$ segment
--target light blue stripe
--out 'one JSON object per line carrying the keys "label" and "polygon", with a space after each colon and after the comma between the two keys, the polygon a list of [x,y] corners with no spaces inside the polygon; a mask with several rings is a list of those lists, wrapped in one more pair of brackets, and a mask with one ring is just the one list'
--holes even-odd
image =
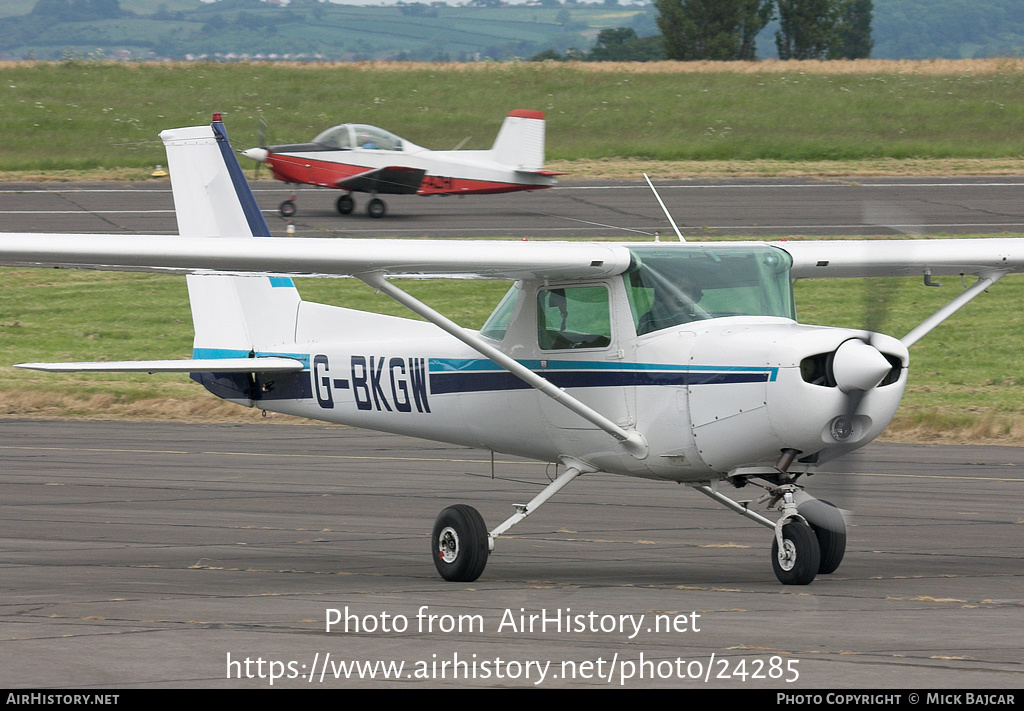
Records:
{"label": "light blue stripe", "polygon": [[[236,349],[206,348],[194,348],[193,353],[193,359],[215,359],[246,358],[250,357],[251,351]],[[255,352],[255,358],[268,357],[281,357],[290,358],[302,362],[304,369],[309,369],[310,354],[304,354],[277,352]]]}
{"label": "light blue stripe", "polygon": [[[769,373],[769,381],[775,381],[778,373],[778,367],[756,366],[713,366],[639,363],[607,363],[595,361],[568,361],[549,359],[545,368],[541,366],[542,360],[519,360],[520,364],[535,371],[590,370],[621,371],[648,371],[693,372],[707,373],[712,372],[741,373]],[[487,372],[504,370],[501,366],[487,359],[456,359],[430,358],[429,363],[430,372]]]}

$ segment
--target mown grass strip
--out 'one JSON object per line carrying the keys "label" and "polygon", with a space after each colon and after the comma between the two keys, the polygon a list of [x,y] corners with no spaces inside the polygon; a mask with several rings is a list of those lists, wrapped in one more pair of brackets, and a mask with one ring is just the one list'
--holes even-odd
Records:
{"label": "mown grass strip", "polygon": [[0,161],[1,171],[143,167],[166,162],[156,135],[165,128],[208,122],[213,111],[223,111],[231,134],[239,147],[257,143],[259,115],[268,118],[270,143],[303,142],[330,125],[347,121],[379,124],[422,146],[449,149],[469,136],[466,148],[489,147],[506,111],[517,108],[540,109],[548,114],[548,158],[563,161],[584,159],[825,161],[926,158],[1005,158],[1023,153],[1019,116],[1024,115],[1024,61],[969,61],[960,62],[696,63],[660,63],[652,65],[529,63],[449,65],[417,64],[372,65],[28,63],[0,64],[0,110],[6,118]]}

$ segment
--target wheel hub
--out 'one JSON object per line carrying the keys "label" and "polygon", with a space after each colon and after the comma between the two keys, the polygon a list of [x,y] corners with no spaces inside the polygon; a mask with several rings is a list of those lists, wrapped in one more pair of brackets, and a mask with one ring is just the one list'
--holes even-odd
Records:
{"label": "wheel hub", "polygon": [[777,556],[780,567],[786,571],[791,571],[796,563],[796,548],[792,541],[788,539],[783,539],[783,545],[779,548]]}
{"label": "wheel hub", "polygon": [[446,563],[452,563],[457,559],[459,550],[459,538],[457,532],[450,526],[444,528],[440,533],[438,538],[439,558]]}

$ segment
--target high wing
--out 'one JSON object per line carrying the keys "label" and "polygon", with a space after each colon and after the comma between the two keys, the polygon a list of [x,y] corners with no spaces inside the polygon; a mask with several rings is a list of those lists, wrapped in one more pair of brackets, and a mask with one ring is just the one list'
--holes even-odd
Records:
{"label": "high wing", "polygon": [[69,267],[195,273],[203,272],[341,276],[375,273],[387,275],[474,277],[515,279],[528,278],[597,278],[620,273],[630,266],[630,252],[625,246],[594,243],[511,242],[482,241],[422,240],[222,237],[217,239],[185,236],[9,233],[0,235],[0,263],[7,265]]}
{"label": "high wing", "polygon": [[392,194],[416,194],[427,170],[401,166],[391,166],[368,171],[339,180],[335,183],[336,187],[352,191],[373,193]]}
{"label": "high wing", "polygon": [[[597,278],[625,272],[632,262],[628,244],[523,241],[421,240],[326,238],[223,237],[216,239],[200,236],[8,233],[0,235],[0,263],[7,265],[77,267],[82,268],[194,272],[208,271],[286,275],[348,276],[366,273],[399,276],[471,277],[517,279],[526,278]],[[977,276],[991,271],[1024,272],[1024,238],[981,238],[971,239],[860,240],[856,241],[824,240],[770,242],[793,257],[791,275],[795,278],[822,278],[969,274]],[[667,249],[700,250],[701,242],[665,243]]]}
{"label": "high wing", "polygon": [[979,239],[937,239],[789,241],[774,243],[793,257],[791,275],[795,278],[854,277],[886,277],[971,274],[977,276],[993,271],[1018,272],[1024,268],[1024,238],[983,238]]}

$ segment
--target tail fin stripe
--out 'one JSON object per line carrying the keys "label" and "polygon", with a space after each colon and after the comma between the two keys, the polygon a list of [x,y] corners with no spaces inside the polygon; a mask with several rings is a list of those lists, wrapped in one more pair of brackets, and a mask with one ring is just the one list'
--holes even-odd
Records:
{"label": "tail fin stripe", "polygon": [[258,237],[268,237],[272,235],[265,221],[229,142],[225,127],[218,114],[211,125],[224,162],[238,198],[240,204],[253,236]]}

